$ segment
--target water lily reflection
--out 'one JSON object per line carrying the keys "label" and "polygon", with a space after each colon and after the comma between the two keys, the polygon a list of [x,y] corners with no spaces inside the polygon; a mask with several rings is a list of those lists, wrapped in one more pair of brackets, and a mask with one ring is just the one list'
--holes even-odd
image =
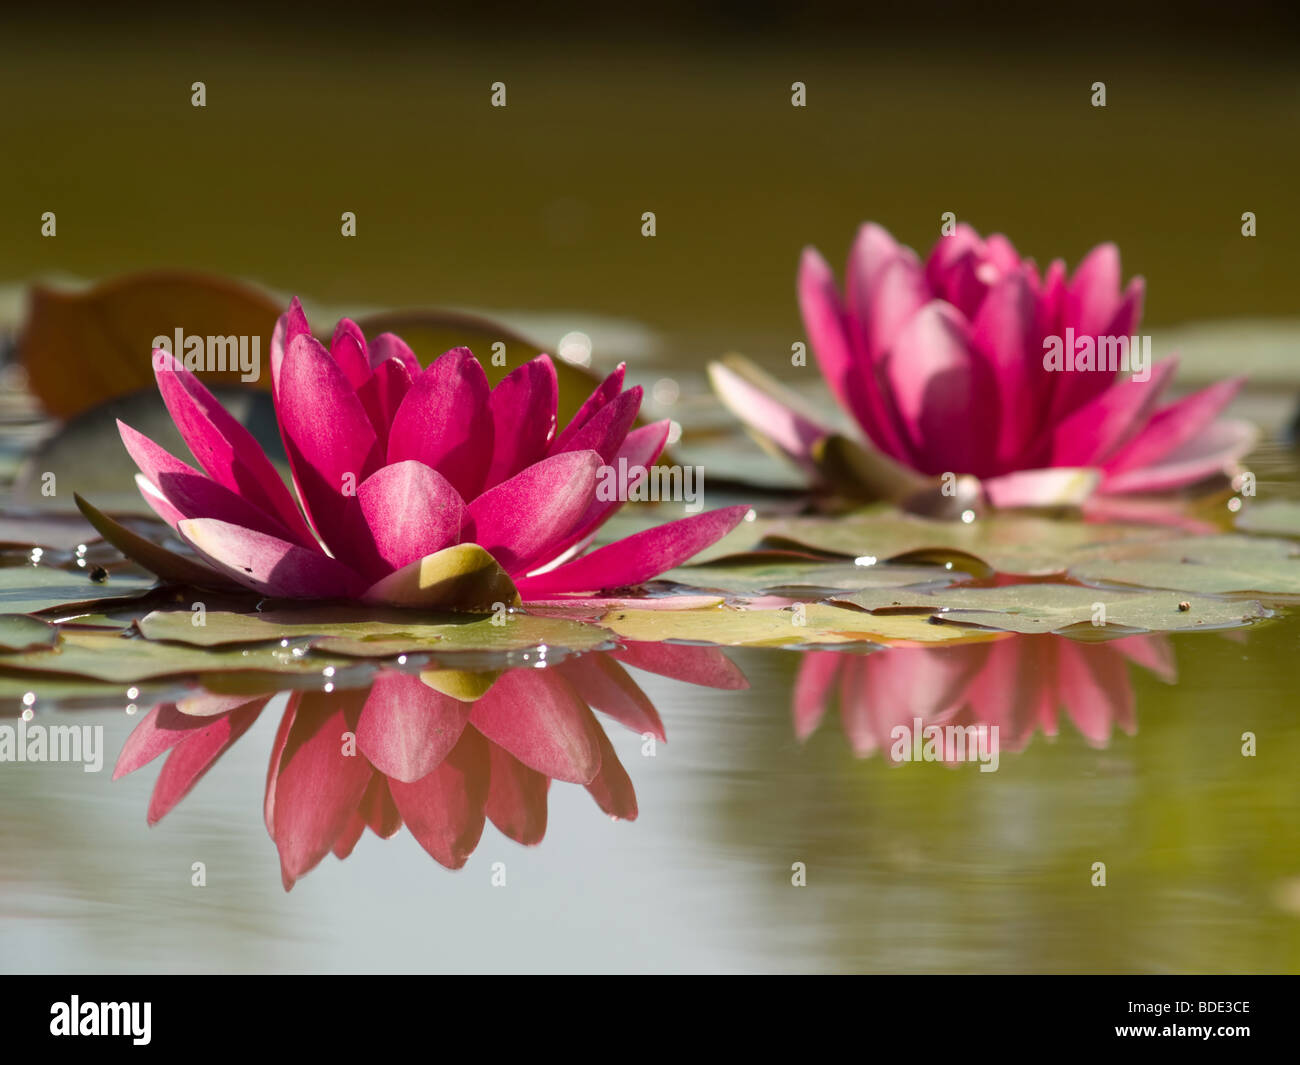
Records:
{"label": "water lily reflection", "polygon": [[[717,648],[630,644],[624,650],[573,657],[545,668],[520,667],[493,674],[442,669],[423,673],[381,672],[369,688],[293,692],[283,713],[270,758],[264,805],[265,824],[278,850],[286,890],[330,853],[347,858],[366,829],[386,839],[404,826],[436,861],[451,869],[463,866],[478,844],[487,819],[518,844],[539,844],[546,831],[548,790],[553,779],[583,785],[603,812],[617,819],[636,819],[637,802],[633,784],[593,710],[657,743],[666,739],[660,716],[624,664],[700,685],[734,689],[748,686],[741,672]],[[120,777],[167,753],[147,811],[151,825],[167,814],[261,714],[274,695],[233,696],[203,693],[154,707],[127,739],[113,775]]]}
{"label": "water lily reflection", "polygon": [[[893,762],[910,760],[916,724],[997,728],[997,749],[1003,752],[1021,751],[1039,729],[1049,736],[1057,734],[1061,707],[1078,732],[1093,746],[1105,747],[1115,726],[1130,734],[1136,730],[1135,702],[1127,665],[1134,662],[1171,684],[1176,677],[1172,646],[1163,635],[1137,635],[1091,644],[1053,635],[1017,635],[993,642],[944,647],[897,647],[865,655],[813,651],[803,657],[795,687],[793,711],[795,733],[801,741],[815,732],[831,704],[837,704],[845,734],[858,758],[876,753]],[[952,761],[950,739],[938,747]]]}

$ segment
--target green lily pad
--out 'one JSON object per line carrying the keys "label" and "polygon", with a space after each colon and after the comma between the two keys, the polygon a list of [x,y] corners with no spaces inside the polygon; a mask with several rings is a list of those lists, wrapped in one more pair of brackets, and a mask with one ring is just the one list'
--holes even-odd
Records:
{"label": "green lily pad", "polygon": [[307,675],[347,664],[347,659],[316,654],[296,655],[277,645],[247,649],[213,649],[91,632],[69,632],[62,634],[57,645],[49,649],[11,654],[0,659],[0,668],[6,671],[80,676],[123,683],[154,678],[214,672],[250,672]]}
{"label": "green lily pad", "polygon": [[0,566],[0,609],[7,613],[32,613],[54,609],[72,609],[104,601],[136,596],[153,588],[156,582],[152,577],[111,572],[103,582],[91,581],[89,569],[75,572],[47,566]]}
{"label": "green lily pad", "polygon": [[137,622],[141,633],[150,640],[172,641],[207,648],[285,640],[302,643],[322,652],[357,657],[380,657],[423,652],[514,652],[544,645],[571,651],[591,650],[609,642],[609,633],[581,622],[562,618],[534,616],[517,611],[484,616],[448,614],[412,614],[408,611],[339,607],[287,609],[255,614],[209,611],[203,625],[195,625],[191,611],[155,611]]}
{"label": "green lily pad", "polygon": [[826,646],[857,643],[957,643],[997,638],[998,634],[931,623],[925,616],[907,615],[877,616],[855,609],[815,603],[788,609],[753,609],[725,606],[704,610],[679,611],[613,610],[599,618],[601,626],[630,641],[660,641],[671,640],[727,646]]}
{"label": "green lily pad", "polygon": [[863,565],[792,558],[777,554],[758,555],[695,566],[685,566],[668,572],[661,578],[694,588],[740,595],[748,595],[785,590],[851,590],[873,588],[892,588],[931,583],[948,583],[966,576],[938,565]]}
{"label": "green lily pad", "polygon": [[1237,528],[1254,533],[1279,536],[1300,537],[1300,502],[1284,500],[1269,500],[1257,502],[1248,502],[1237,515],[1235,522]]}
{"label": "green lily pad", "polygon": [[835,602],[855,605],[869,611],[923,610],[940,620],[1026,634],[1058,632],[1083,624],[1155,632],[1236,626],[1270,614],[1254,601],[1228,600],[1170,592],[1129,592],[1051,583],[1030,583],[990,588],[953,588],[935,592],[874,589],[836,598]]}
{"label": "green lily pad", "polygon": [[0,651],[25,651],[54,646],[58,639],[58,629],[46,621],[23,614],[0,614]]}
{"label": "green lily pad", "polygon": [[1247,594],[1271,596],[1300,596],[1300,547],[1290,541],[1234,534],[1194,537],[1178,536],[1158,541],[1117,544],[1077,551],[1070,560],[1069,576],[1088,583],[1115,583],[1152,588],[1166,588],[1206,594]]}

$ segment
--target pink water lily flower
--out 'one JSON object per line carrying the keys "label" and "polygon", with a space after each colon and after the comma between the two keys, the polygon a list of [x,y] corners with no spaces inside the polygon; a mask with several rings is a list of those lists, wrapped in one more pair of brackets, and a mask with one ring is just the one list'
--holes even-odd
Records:
{"label": "pink water lily flower", "polygon": [[740,522],[744,506],[708,512],[652,528],[584,554],[596,531],[622,503],[597,497],[598,471],[625,458],[629,468],[652,466],[666,444],[668,421],[634,429],[642,389],[624,389],[621,365],[598,386],[566,427],[557,428],[557,376],[549,356],[541,355],[514,370],[492,390],[483,368],[467,348],[451,349],[422,370],[409,346],[390,333],[368,342],[353,321],[340,321],[328,350],[314,338],[296,299],[273,331],[270,358],[273,400],[296,491],[296,500],[249,432],[219,404],[199,380],[163,350],[153,352],[157,383],[173,420],[203,471],[190,467],[120,421],[121,437],[140,471],[137,481],[148,504],[201,556],[206,568],[148,542],[83,506],[109,540],[162,578],[204,583],[228,581],[271,597],[355,599],[406,606],[483,606],[497,599],[532,598],[635,586],[685,561]]}
{"label": "pink water lily flower", "polygon": [[[1217,419],[1240,387],[1241,379],[1223,381],[1174,402],[1163,402],[1177,359],[1138,365],[1119,356],[1137,334],[1144,289],[1140,277],[1123,286],[1119,253],[1114,244],[1099,244],[1070,276],[1059,259],[1042,272],[1001,234],[984,239],[966,224],[941,239],[924,262],[877,224],[863,225],[850,254],[842,293],[823,257],[812,247],[803,252],[798,279],[799,302],[811,347],[834,397],[856,422],[871,458],[922,479],[949,473],[977,477],[990,502],[1002,506],[1078,503],[1091,494],[1111,495],[1180,489],[1230,469],[1254,444],[1255,431],[1248,423]],[[818,445],[831,431],[817,415],[735,369],[716,366],[713,379],[721,397],[749,425],[813,476],[821,479]],[[1044,358],[1059,343],[1060,362]]]}

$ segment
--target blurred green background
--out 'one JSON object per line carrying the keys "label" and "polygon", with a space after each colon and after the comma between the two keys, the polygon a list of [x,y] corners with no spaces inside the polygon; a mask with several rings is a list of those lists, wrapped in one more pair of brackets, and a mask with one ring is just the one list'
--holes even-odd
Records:
{"label": "blurred green background", "polygon": [[[917,249],[929,250],[946,210],[986,232],[1000,229],[1040,262],[1061,255],[1073,264],[1098,240],[1119,242],[1127,271],[1148,277],[1147,322],[1162,326],[1192,318],[1290,315],[1300,310],[1294,271],[1300,118],[1295,15],[1260,5],[1234,5],[1231,20],[1199,18],[1196,4],[1135,10],[1091,8],[1087,25],[1013,3],[999,24],[956,6],[913,11],[848,6],[790,10],[669,4],[654,15],[581,5],[567,18],[503,8],[468,17],[366,5],[366,22],[354,9],[316,5],[291,18],[239,7],[201,16],[163,6],[137,14],[85,11],[57,25],[9,19],[0,76],[6,161],[0,172],[0,284],[65,273],[86,279],[159,266],[199,267],[346,305],[458,305],[494,310],[579,309],[647,323],[684,359],[734,346],[774,357],[802,334],[793,293],[800,247],[818,245],[838,269],[859,222],[876,219]],[[40,216],[57,212],[58,237],[41,238]],[[641,237],[641,212],[656,211],[658,236]],[[341,212],[356,212],[358,236],[340,236]],[[806,82],[808,107],[791,107],[791,83]],[[206,82],[207,108],[191,107],[191,83]],[[1240,235],[1242,212],[1256,212],[1258,237]],[[489,106],[494,81],[506,83],[507,107]],[[1092,82],[1106,82],[1107,107],[1091,106]]]}

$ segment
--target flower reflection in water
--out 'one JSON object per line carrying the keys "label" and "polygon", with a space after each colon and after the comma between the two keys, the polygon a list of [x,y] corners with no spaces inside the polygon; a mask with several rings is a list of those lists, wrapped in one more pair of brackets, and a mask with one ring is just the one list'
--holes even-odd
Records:
{"label": "flower reflection in water", "polygon": [[[712,648],[629,643],[623,650],[573,657],[544,668],[516,667],[495,674],[438,669],[417,674],[393,671],[379,672],[369,688],[291,692],[271,752],[264,806],[265,824],[278,849],[286,891],[330,852],[346,859],[366,829],[386,839],[404,826],[436,861],[451,869],[463,866],[478,844],[486,819],[518,844],[538,844],[546,832],[548,792],[552,779],[584,785],[600,808],[615,819],[635,820],[638,804],[633,786],[593,709],[647,738],[666,740],[660,716],[624,664],[694,684],[733,689],[748,687],[743,675],[722,652]],[[147,820],[153,825],[172,809],[260,715],[275,694],[232,696],[203,693],[155,707],[130,734],[115,767],[115,779],[167,753],[151,797]]]}
{"label": "flower reflection in water", "polygon": [[1014,635],[994,642],[945,647],[896,647],[864,655],[811,651],[803,657],[795,687],[793,711],[795,733],[801,741],[815,732],[832,702],[838,704],[842,725],[856,756],[865,757],[879,751],[883,758],[896,762],[895,728],[911,729],[918,718],[924,725],[998,726],[997,745],[1002,752],[1021,751],[1039,728],[1050,737],[1057,733],[1060,707],[1091,746],[1105,747],[1115,725],[1131,735],[1136,729],[1135,701],[1127,670],[1130,662],[1146,668],[1168,683],[1175,680],[1174,654],[1168,639],[1160,635],[1137,635],[1100,642],[1081,642],[1054,635]]}

